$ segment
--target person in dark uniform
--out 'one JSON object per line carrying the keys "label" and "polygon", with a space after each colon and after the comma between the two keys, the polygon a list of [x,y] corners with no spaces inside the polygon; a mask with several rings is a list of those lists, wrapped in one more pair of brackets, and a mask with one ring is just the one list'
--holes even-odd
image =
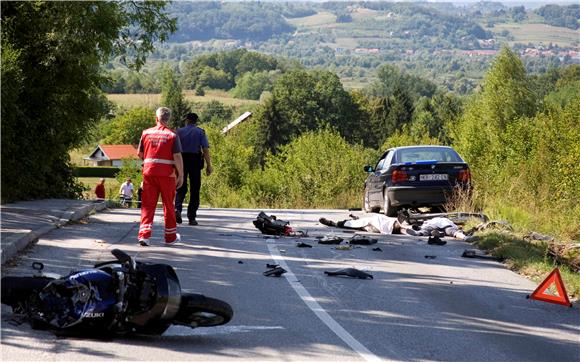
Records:
{"label": "person in dark uniform", "polygon": [[190,198],[187,210],[187,216],[189,221],[189,225],[198,225],[196,219],[200,201],[201,174],[205,161],[206,175],[209,176],[213,171],[209,149],[209,145],[204,129],[197,127],[198,115],[194,113],[188,113],[185,117],[186,127],[179,128],[176,132],[181,141],[184,170],[184,181],[182,186],[177,191],[175,202],[176,217],[177,223],[182,223],[182,219],[181,215],[182,209],[182,205],[188,190],[187,180],[189,179],[190,187]]}

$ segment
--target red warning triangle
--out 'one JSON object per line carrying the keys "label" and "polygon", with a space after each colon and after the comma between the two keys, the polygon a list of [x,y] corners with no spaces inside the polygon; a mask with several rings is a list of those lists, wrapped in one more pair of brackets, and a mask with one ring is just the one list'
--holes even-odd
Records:
{"label": "red warning triangle", "polygon": [[[565,287],[560,274],[558,268],[555,268],[548,276],[536,289],[529,297],[531,299],[543,301],[568,306],[572,306],[566,292]],[[547,293],[548,289],[554,284],[558,295],[556,295],[553,293]]]}

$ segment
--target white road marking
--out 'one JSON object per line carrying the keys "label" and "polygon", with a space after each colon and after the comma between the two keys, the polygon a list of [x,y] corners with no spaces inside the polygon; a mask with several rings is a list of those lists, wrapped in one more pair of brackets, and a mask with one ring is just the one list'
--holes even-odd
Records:
{"label": "white road marking", "polygon": [[273,259],[283,268],[288,272],[282,275],[284,275],[289,283],[298,295],[304,302],[329,329],[333,332],[357,353],[366,361],[381,361],[381,359],[370,351],[349,333],[325,311],[322,307],[310,294],[302,284],[300,284],[298,280],[286,263],[274,244],[273,240],[268,240],[268,249]]}
{"label": "white road marking", "polygon": [[266,330],[285,329],[281,326],[246,326],[242,325],[234,326],[221,326],[206,328],[192,328],[185,326],[171,325],[163,334],[163,336],[178,336],[201,335],[217,335],[222,334],[245,333],[262,330]]}

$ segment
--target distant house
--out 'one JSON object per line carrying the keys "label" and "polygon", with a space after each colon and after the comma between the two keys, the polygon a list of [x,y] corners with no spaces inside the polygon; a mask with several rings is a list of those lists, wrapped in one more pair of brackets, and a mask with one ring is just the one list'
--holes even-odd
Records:
{"label": "distant house", "polygon": [[123,159],[132,158],[139,160],[137,147],[133,145],[97,145],[96,149],[87,157],[83,159],[92,162],[92,166],[112,166],[121,167],[123,163]]}

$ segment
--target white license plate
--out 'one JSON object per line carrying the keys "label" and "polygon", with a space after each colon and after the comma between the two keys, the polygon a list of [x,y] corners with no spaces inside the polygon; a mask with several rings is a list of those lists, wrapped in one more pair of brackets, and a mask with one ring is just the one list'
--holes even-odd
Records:
{"label": "white license plate", "polygon": [[448,179],[448,174],[421,174],[420,177],[420,181],[447,181]]}

